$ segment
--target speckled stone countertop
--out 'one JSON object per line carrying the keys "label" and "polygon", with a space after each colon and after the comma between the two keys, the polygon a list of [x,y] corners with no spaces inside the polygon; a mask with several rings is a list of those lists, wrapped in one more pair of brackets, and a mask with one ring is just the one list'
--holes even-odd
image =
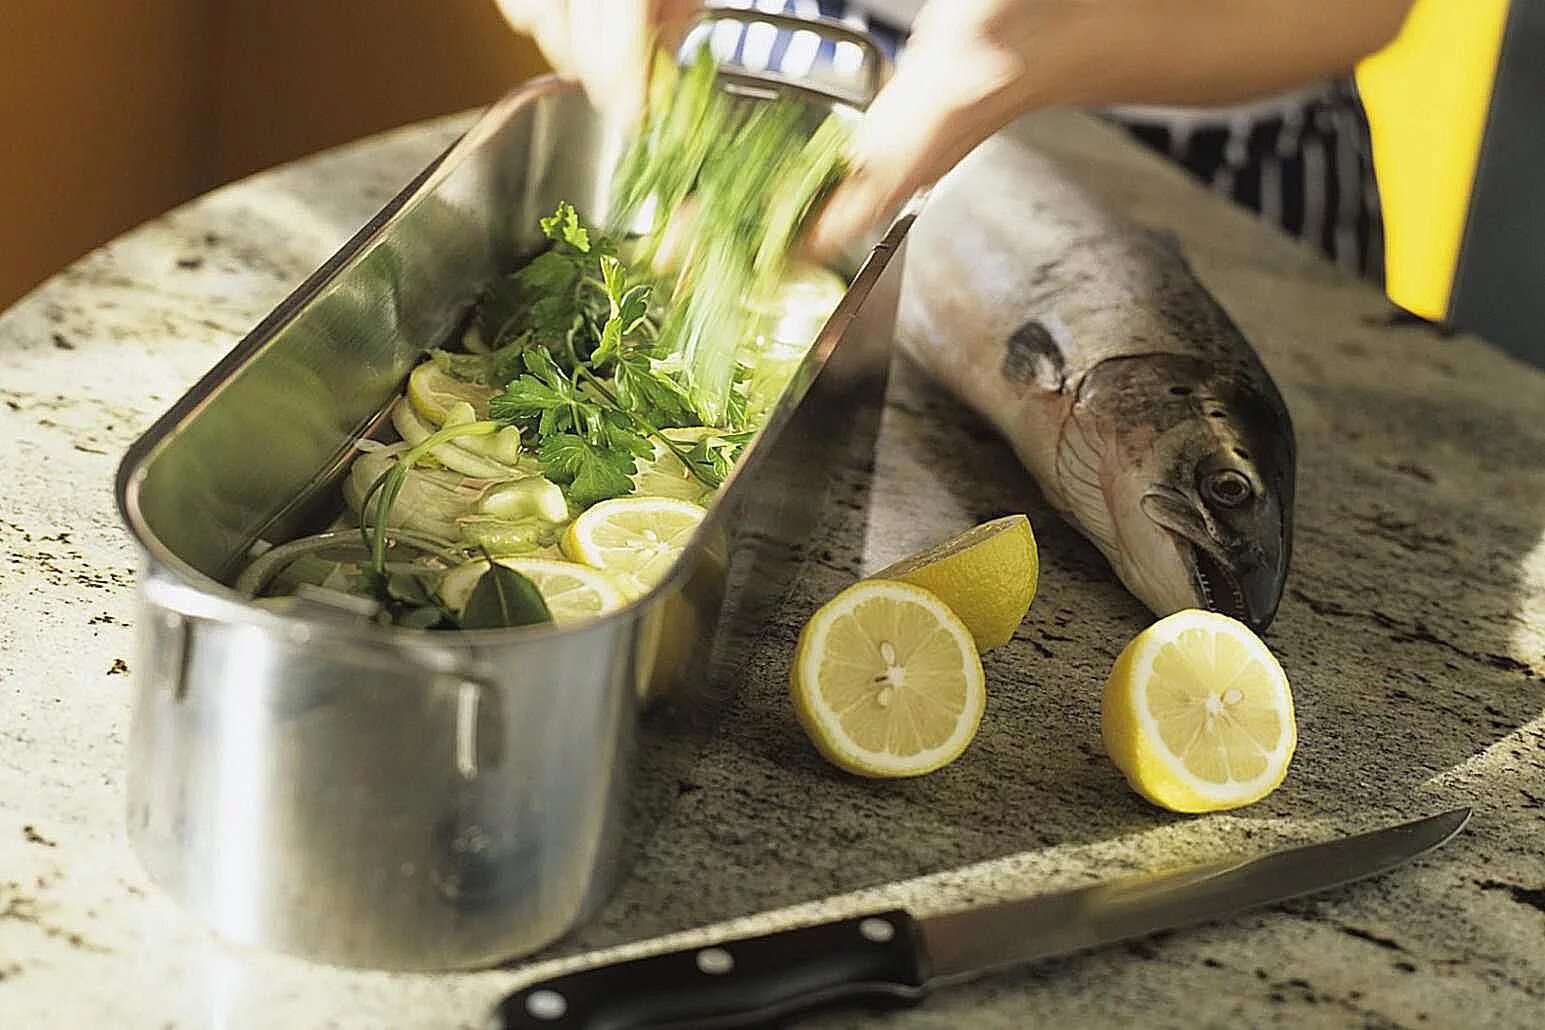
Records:
{"label": "speckled stone countertop", "polygon": [[630,877],[597,921],[529,967],[461,975],[394,975],[329,969],[219,943],[148,883],[123,838],[124,749],[133,665],[135,550],[114,514],[111,475],[127,443],[467,124],[455,118],[377,138],[239,183],[140,228],[61,273],[0,319],[0,435],[10,446],[0,513],[0,1027],[477,1027],[494,999],[533,973],[587,952],[720,923],[743,931],[901,901],[926,914],[968,901],[1333,835],[1465,803],[1477,807],[1471,827],[1448,847],[1385,878],[1222,923],[1000,976],[938,995],[919,1009],[887,1017],[828,1015],[810,1025],[921,1028],[1056,1026],[1544,1026],[1545,1014],[1545,376],[1476,341],[1393,324],[1384,300],[1087,120],[1053,115],[1030,126],[1037,143],[1080,163],[1121,208],[1179,233],[1194,264],[1257,345],[1293,409],[1301,455],[1296,550],[1288,594],[1269,638],[1295,683],[1301,747],[1285,786],[1261,804],[1233,814],[1192,819],[1162,814],[1132,795],[1100,751],[1096,696],[1114,655],[1148,620],[1090,547],[1049,513],[1003,444],[905,366],[895,375],[873,475],[874,514],[830,530],[830,560],[801,579],[786,624],[768,627],[792,641],[801,615],[862,572],[992,514],[1023,509],[1035,520],[1044,560],[1041,593],[1014,642],[986,659],[991,700],[979,737],[959,763],[922,781],[874,785],[828,769],[806,745],[786,705],[783,664],[749,667],[736,702]]}

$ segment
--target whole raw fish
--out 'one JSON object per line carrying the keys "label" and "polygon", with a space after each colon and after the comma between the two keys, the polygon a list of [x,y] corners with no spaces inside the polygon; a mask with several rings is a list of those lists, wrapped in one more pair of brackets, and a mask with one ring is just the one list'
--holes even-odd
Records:
{"label": "whole raw fish", "polygon": [[1218,610],[1262,629],[1273,619],[1282,593],[1290,557],[1296,451],[1291,421],[1279,392],[1240,330],[1189,269],[1175,240],[1123,220],[1087,192],[1053,161],[1006,133],[983,144],[933,190],[909,236],[898,330],[903,350],[1002,432],[1052,504],[1102,551],[1129,590],[1159,615],[1194,606]]}

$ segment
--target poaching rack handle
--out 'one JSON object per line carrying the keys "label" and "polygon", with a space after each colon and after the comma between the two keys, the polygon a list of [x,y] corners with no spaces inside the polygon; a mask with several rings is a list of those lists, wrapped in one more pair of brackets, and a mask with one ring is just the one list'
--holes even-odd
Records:
{"label": "poaching rack handle", "polygon": [[809,31],[828,42],[853,44],[862,50],[867,71],[861,92],[851,92],[828,84],[789,78],[770,71],[753,71],[733,62],[720,62],[720,75],[733,86],[749,87],[753,91],[770,87],[807,92],[861,109],[867,108],[890,78],[893,70],[893,62],[870,34],[828,17],[811,17],[733,8],[710,8],[702,11],[695,17],[688,32],[688,38],[707,26],[720,22],[732,22],[748,28],[757,24],[765,24],[791,32]]}

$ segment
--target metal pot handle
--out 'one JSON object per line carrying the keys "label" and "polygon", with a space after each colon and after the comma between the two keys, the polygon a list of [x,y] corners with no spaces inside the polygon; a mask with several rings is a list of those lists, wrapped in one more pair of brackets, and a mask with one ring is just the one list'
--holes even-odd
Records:
{"label": "metal pot handle", "polygon": [[807,17],[749,9],[713,7],[703,9],[692,21],[688,36],[706,25],[727,21],[747,27],[760,23],[793,32],[809,30],[829,42],[855,44],[863,53],[867,73],[862,93],[854,94],[825,85],[788,78],[770,71],[752,71],[738,65],[721,63],[721,76],[733,85],[789,87],[818,94],[860,108],[867,108],[890,78],[893,70],[892,61],[871,35],[827,16]]}

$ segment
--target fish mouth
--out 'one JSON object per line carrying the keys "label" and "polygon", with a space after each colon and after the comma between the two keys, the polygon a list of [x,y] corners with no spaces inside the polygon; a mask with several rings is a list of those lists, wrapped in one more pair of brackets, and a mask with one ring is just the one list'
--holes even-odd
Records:
{"label": "fish mouth", "polygon": [[1192,583],[1204,607],[1247,623],[1256,628],[1265,628],[1255,623],[1240,580],[1230,569],[1207,550],[1175,534],[1178,545],[1191,551]]}
{"label": "fish mouth", "polygon": [[1176,490],[1156,489],[1145,495],[1141,507],[1151,520],[1169,534],[1184,565],[1196,606],[1221,613],[1244,623],[1257,631],[1265,630],[1274,619],[1280,597],[1282,576],[1277,573],[1273,563],[1260,561],[1252,556],[1241,561],[1233,560],[1217,542],[1192,503]]}
{"label": "fish mouth", "polygon": [[1215,551],[1171,530],[1181,554],[1189,554],[1192,585],[1201,606],[1238,620],[1257,632],[1265,631],[1274,619],[1280,598],[1282,577],[1268,564],[1252,565],[1240,571]]}

